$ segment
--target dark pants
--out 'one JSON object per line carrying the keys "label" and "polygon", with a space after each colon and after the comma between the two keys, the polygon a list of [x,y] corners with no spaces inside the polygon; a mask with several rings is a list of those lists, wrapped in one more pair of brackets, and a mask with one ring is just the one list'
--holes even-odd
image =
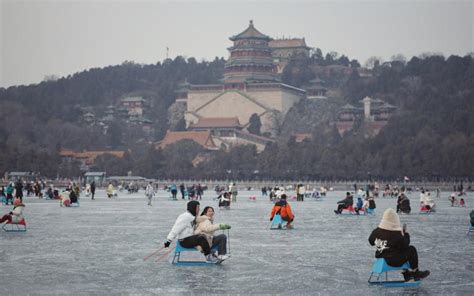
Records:
{"label": "dark pants", "polygon": [[173,199],[177,199],[177,191],[175,190],[171,190],[172,197]]}
{"label": "dark pants", "polygon": [[342,204],[338,204],[338,205],[337,211],[339,212],[343,212],[341,211],[349,206],[350,205]]}
{"label": "dark pants", "polygon": [[12,219],[11,215],[5,214],[7,215],[5,215],[0,219],[0,223],[2,223],[6,221],[9,221],[7,222],[11,223]]}
{"label": "dark pants", "polygon": [[214,236],[212,242],[212,248],[213,248],[217,246],[219,256],[220,255],[224,255],[226,254],[227,244],[227,238],[225,234],[219,234],[221,235]]}
{"label": "dark pants", "polygon": [[411,269],[418,269],[418,257],[416,248],[413,246],[409,246],[405,251],[399,254],[399,256],[391,258],[385,258],[388,264],[392,266],[400,266],[404,264],[404,263],[408,261],[410,263]]}
{"label": "dark pants", "polygon": [[180,190],[182,197],[183,201],[185,198],[184,190]]}
{"label": "dark pants", "polygon": [[10,202],[13,206],[13,195],[10,193],[9,192],[6,196],[6,203],[8,206],[9,200]]}
{"label": "dark pants", "polygon": [[185,248],[193,248],[200,245],[204,253],[204,255],[206,255],[210,254],[210,247],[208,242],[205,236],[199,235],[194,235],[187,237],[182,240],[180,240],[181,245]]}

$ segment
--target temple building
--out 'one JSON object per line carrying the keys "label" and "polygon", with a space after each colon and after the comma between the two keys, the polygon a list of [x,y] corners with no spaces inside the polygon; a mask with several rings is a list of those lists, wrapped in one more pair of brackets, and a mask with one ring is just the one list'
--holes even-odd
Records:
{"label": "temple building", "polygon": [[309,99],[327,99],[326,94],[327,90],[328,90],[324,85],[324,81],[318,78],[309,81],[308,85],[303,88],[306,90],[308,100]]}
{"label": "temple building", "polygon": [[191,127],[197,123],[203,118],[214,118],[218,117],[237,118],[244,130],[248,125],[251,115],[255,113],[259,116],[262,125],[261,132],[275,136],[282,120],[292,106],[307,95],[303,89],[281,83],[269,43],[273,39],[258,31],[251,20],[248,28],[239,34],[229,38],[234,44],[229,48],[230,56],[225,65],[225,71],[223,79],[223,83],[210,85],[187,85],[177,92],[178,100],[186,103],[185,118],[187,127]]}
{"label": "temple building", "polygon": [[364,106],[358,107],[348,104],[347,104],[340,108],[338,113],[338,117],[336,122],[336,126],[340,135],[342,135],[351,130],[352,130],[355,124],[359,120],[361,120],[366,132],[367,136],[376,136],[380,131],[388,122],[390,118],[396,110],[396,107],[378,99],[374,99],[367,96],[359,102]]}
{"label": "temple building", "polygon": [[288,64],[291,59],[306,58],[310,58],[310,52],[311,48],[306,45],[305,38],[291,38],[287,39],[283,38],[281,39],[272,40],[269,42],[269,46],[272,52],[272,56],[274,61],[277,65],[277,69],[278,73],[281,73],[286,65]]}

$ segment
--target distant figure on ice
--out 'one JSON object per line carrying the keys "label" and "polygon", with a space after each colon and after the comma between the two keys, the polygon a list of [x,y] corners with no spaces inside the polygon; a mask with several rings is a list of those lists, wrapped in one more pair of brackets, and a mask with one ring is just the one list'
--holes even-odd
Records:
{"label": "distant figure on ice", "polygon": [[460,202],[459,202],[461,207],[465,207],[465,202],[464,198],[460,198]]}
{"label": "distant figure on ice", "polygon": [[474,211],[473,209],[470,213],[470,220],[471,226],[474,226]]}
{"label": "distant figure on ice", "polygon": [[174,184],[171,184],[170,189],[171,195],[172,193],[172,198],[173,200],[177,200],[177,188],[176,184],[172,183]]}
{"label": "distant figure on ice", "polygon": [[335,210],[333,211],[337,214],[341,214],[343,209],[345,209],[353,205],[353,196],[349,193],[351,192],[346,192],[346,198],[337,202],[338,206],[337,210]]}
{"label": "distant figure on ice", "polygon": [[95,198],[95,192],[96,188],[95,181],[94,181],[90,184],[90,188],[91,198],[93,201]]}
{"label": "distant figure on ice", "polygon": [[427,277],[430,273],[429,271],[422,271],[418,270],[418,256],[416,248],[410,245],[410,236],[404,227],[403,231],[400,225],[400,220],[398,215],[393,209],[388,208],[384,213],[383,217],[378,227],[371,234],[369,238],[369,243],[377,248],[375,255],[376,258],[384,258],[390,266],[402,266],[407,260],[410,264],[411,270],[404,270],[402,273],[406,282],[412,279],[416,281]]}
{"label": "distant figure on ice", "polygon": [[398,198],[397,203],[397,213],[400,212],[402,212],[408,214],[411,212],[410,201],[405,195],[405,194],[402,193]]}
{"label": "distant figure on ice", "polygon": [[23,193],[23,183],[21,179],[20,180],[19,179],[15,185],[15,198],[19,198],[22,203]]}
{"label": "distant figure on ice", "polygon": [[451,203],[451,207],[457,206],[459,204],[458,200],[457,200],[454,192],[450,195],[449,200]]}
{"label": "distant figure on ice", "polygon": [[236,185],[235,182],[234,182],[229,185],[229,191],[231,194],[232,198],[232,202],[236,202],[238,193],[238,190]]}
{"label": "distant figure on ice", "polygon": [[13,210],[7,214],[3,216],[0,220],[0,224],[5,222],[6,220],[8,223],[12,223],[14,224],[18,223],[24,219],[23,212],[25,205],[18,199],[14,200],[16,201]]}
{"label": "distant figure on ice", "polygon": [[280,214],[281,217],[283,221],[287,221],[286,227],[289,229],[293,229],[293,225],[291,224],[294,220],[295,216],[292,211],[291,207],[287,201],[286,202],[287,197],[286,194],[282,194],[279,201],[275,203],[272,209],[270,217],[270,221],[273,221],[273,219],[276,214]]}
{"label": "distant figure on ice", "polygon": [[152,199],[155,194],[154,189],[152,183],[150,181],[145,190],[145,194],[148,199],[148,205],[151,206]]}
{"label": "distant figure on ice", "polygon": [[228,209],[230,208],[231,200],[231,194],[228,192],[224,192],[217,198],[218,202],[218,207],[221,208],[223,207]]}
{"label": "distant figure on ice", "polygon": [[115,194],[114,193],[115,190],[113,185],[110,181],[107,189],[107,197],[109,198],[113,198],[111,197]]}
{"label": "distant figure on ice", "polygon": [[420,192],[420,205],[423,211],[424,208],[427,211],[435,211],[435,203],[431,196],[430,192],[429,191],[423,192],[423,190],[421,194]]}
{"label": "distant figure on ice", "polygon": [[223,230],[229,229],[232,227],[227,224],[213,224],[214,220],[214,210],[211,206],[206,206],[200,216],[196,218],[197,226],[193,234],[200,234],[205,235],[211,248],[216,247],[218,248],[218,254],[217,258],[220,260],[224,260],[228,258],[227,254],[227,236],[224,234],[214,235],[215,231],[220,229]]}
{"label": "distant figure on ice", "polygon": [[185,198],[185,186],[182,182],[179,186],[180,191],[183,201]]}
{"label": "distant figure on ice", "polygon": [[5,190],[6,194],[6,203],[8,206],[9,200],[13,206],[13,193],[15,188],[14,187],[14,183],[12,182],[11,184],[10,182]]}
{"label": "distant figure on ice", "polygon": [[196,224],[195,218],[200,208],[200,203],[197,201],[191,201],[187,203],[187,210],[184,214],[179,215],[167,237],[167,239],[164,244],[164,248],[168,248],[173,240],[177,238],[182,246],[185,248],[193,248],[197,246],[201,247],[202,251],[206,257],[206,262],[211,263],[215,263],[219,261],[219,259],[211,254],[211,248],[207,239],[205,235],[201,234],[194,234],[194,228]]}
{"label": "distant figure on ice", "polygon": [[354,209],[357,215],[359,215],[359,211],[364,208],[363,207],[364,203],[361,197],[359,197],[358,196],[356,205]]}

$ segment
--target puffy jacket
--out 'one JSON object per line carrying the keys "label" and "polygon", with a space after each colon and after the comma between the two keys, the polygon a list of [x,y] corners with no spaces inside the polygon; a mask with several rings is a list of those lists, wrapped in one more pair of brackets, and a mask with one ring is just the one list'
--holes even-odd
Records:
{"label": "puffy jacket", "polygon": [[272,208],[271,214],[271,218],[272,220],[275,214],[280,214],[282,218],[283,218],[288,221],[293,221],[294,219],[294,215],[292,212],[291,206],[284,200],[279,200]]}
{"label": "puffy jacket", "polygon": [[375,255],[376,258],[385,258],[388,264],[394,266],[400,266],[406,259],[403,253],[404,253],[409,246],[410,242],[410,237],[408,233],[406,233],[403,235],[401,231],[391,231],[379,228],[376,228],[371,234],[369,238],[369,243],[373,246],[375,245],[377,249]]}
{"label": "puffy jacket", "polygon": [[183,239],[192,235],[193,235],[194,229],[194,223],[195,217],[188,211],[184,213],[180,215],[179,215],[172,228],[167,237],[167,239],[172,241],[176,238],[181,239]]}
{"label": "puffy jacket", "polygon": [[7,193],[5,194],[13,194],[14,188],[11,184],[9,185],[8,185],[5,192]]}
{"label": "puffy jacket", "polygon": [[196,217],[196,223],[197,221],[196,228],[193,234],[199,234],[203,233],[212,236],[214,232],[220,228],[218,224],[213,224],[209,217],[202,215],[203,216]]}
{"label": "puffy jacket", "polygon": [[25,205],[21,203],[17,205],[16,205],[13,210],[12,213],[12,223],[17,223],[24,219],[23,212]]}

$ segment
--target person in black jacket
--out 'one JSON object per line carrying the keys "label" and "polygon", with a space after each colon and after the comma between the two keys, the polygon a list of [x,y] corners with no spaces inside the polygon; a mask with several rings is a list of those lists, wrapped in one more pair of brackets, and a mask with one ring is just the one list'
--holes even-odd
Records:
{"label": "person in black jacket", "polygon": [[408,214],[411,212],[410,201],[403,193],[398,197],[397,204],[397,213],[401,211],[402,212]]}
{"label": "person in black jacket", "polygon": [[333,211],[337,214],[341,214],[343,209],[347,208],[348,207],[353,205],[353,196],[349,193],[351,192],[347,192],[346,194],[346,198],[342,200],[337,202],[338,206],[337,210],[335,210]]}
{"label": "person in black jacket", "polygon": [[369,243],[377,248],[375,255],[376,258],[384,258],[389,265],[397,267],[403,265],[407,260],[410,264],[411,270],[404,270],[402,273],[406,282],[412,279],[416,281],[427,277],[430,273],[429,271],[422,271],[418,270],[418,256],[416,248],[410,245],[410,236],[408,232],[400,227],[400,220],[398,214],[393,209],[388,208],[384,213],[383,217],[378,227],[371,234],[369,238]]}

